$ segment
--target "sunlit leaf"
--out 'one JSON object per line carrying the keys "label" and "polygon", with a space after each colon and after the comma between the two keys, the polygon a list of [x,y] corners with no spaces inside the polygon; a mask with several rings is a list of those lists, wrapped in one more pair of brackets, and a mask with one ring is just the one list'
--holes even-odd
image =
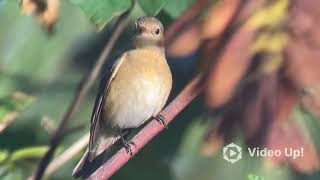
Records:
{"label": "sunlit leaf", "polygon": [[90,20],[99,27],[101,27],[111,20],[112,17],[120,14],[128,9],[131,5],[132,4],[130,0],[78,0],[71,0],[75,5],[79,6]]}
{"label": "sunlit leaf", "polygon": [[13,162],[26,159],[36,159],[40,158],[47,152],[48,148],[48,146],[40,146],[36,147],[30,147],[21,149],[13,152],[10,159]]}
{"label": "sunlit leaf", "polygon": [[287,0],[278,0],[280,1],[275,1],[275,3],[259,11],[248,20],[247,25],[253,27],[273,26],[278,24],[282,21],[283,21],[286,15],[287,9],[289,5],[289,1]]}
{"label": "sunlit leaf", "polygon": [[[8,152],[6,151],[0,151],[0,164],[2,164],[8,157]],[[1,173],[0,172],[0,174],[1,174]]]}

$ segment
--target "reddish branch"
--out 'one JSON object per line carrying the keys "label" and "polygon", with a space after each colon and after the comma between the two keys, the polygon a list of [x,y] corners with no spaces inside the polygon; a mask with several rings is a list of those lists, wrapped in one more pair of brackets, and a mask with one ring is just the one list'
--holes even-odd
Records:
{"label": "reddish branch", "polygon": [[[160,113],[166,120],[168,124],[172,122],[177,115],[194,99],[199,95],[202,90],[202,74],[196,76],[174,100]],[[108,179],[132,158],[133,156],[127,153],[126,149],[122,148],[114,155],[94,172],[88,179],[95,180],[95,179],[104,180]],[[136,145],[136,147],[132,147],[132,152],[134,156],[137,153],[150,141],[159,133],[166,127],[160,124],[156,121],[151,121],[140,131],[134,136],[132,140]]]}

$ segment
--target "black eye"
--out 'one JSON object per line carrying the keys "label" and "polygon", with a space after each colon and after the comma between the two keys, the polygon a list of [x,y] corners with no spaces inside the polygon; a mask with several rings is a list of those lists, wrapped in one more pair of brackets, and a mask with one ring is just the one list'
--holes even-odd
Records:
{"label": "black eye", "polygon": [[158,27],[155,32],[156,35],[159,35],[160,33],[160,29]]}

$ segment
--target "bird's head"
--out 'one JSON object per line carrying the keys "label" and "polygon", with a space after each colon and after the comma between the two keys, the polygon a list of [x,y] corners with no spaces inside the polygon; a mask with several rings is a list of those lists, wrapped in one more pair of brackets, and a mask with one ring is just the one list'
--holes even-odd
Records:
{"label": "bird's head", "polygon": [[137,47],[152,46],[163,46],[164,41],[164,37],[163,32],[164,32],[164,28],[162,24],[157,18],[153,17],[141,17],[136,20],[135,26],[136,24],[136,36],[135,43]]}

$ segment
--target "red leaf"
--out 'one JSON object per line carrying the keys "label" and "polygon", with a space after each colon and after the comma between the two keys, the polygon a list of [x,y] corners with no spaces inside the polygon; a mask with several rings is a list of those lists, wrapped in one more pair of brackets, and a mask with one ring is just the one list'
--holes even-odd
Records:
{"label": "red leaf", "polygon": [[220,107],[229,101],[241,79],[246,73],[251,62],[252,55],[249,47],[251,43],[255,36],[256,30],[242,27],[234,34],[224,49],[221,55],[218,59],[208,76],[208,85],[206,93],[206,102],[209,107],[212,108]]}
{"label": "red leaf", "polygon": [[287,75],[299,89],[302,89],[307,87],[311,87],[319,84],[320,82],[320,69],[319,71],[320,63],[320,51],[317,49],[313,49],[311,48],[301,40],[292,40],[289,44],[287,50],[286,49],[287,59],[287,67],[286,71]]}
{"label": "red leaf", "polygon": [[186,28],[184,31],[180,32],[179,36],[176,37],[171,43],[169,47],[167,47],[167,54],[172,57],[184,57],[189,55],[193,53],[199,48],[202,41],[200,38],[201,31],[199,23],[194,23]]}
{"label": "red leaf", "polygon": [[221,35],[227,27],[231,22],[236,13],[239,8],[241,1],[242,0],[222,0],[220,1],[219,1],[217,5],[216,5],[212,8],[203,24],[202,33],[202,37],[205,38],[212,39],[210,38],[215,38]]}
{"label": "red leaf", "polygon": [[274,119],[276,113],[277,105],[278,77],[276,72],[272,74],[267,74],[263,76],[256,82],[251,85],[245,89],[243,94],[241,94],[244,102],[241,108],[242,108],[244,112],[244,116],[241,124],[245,134],[246,140],[250,145],[255,145],[259,144],[264,143],[266,135]]}

